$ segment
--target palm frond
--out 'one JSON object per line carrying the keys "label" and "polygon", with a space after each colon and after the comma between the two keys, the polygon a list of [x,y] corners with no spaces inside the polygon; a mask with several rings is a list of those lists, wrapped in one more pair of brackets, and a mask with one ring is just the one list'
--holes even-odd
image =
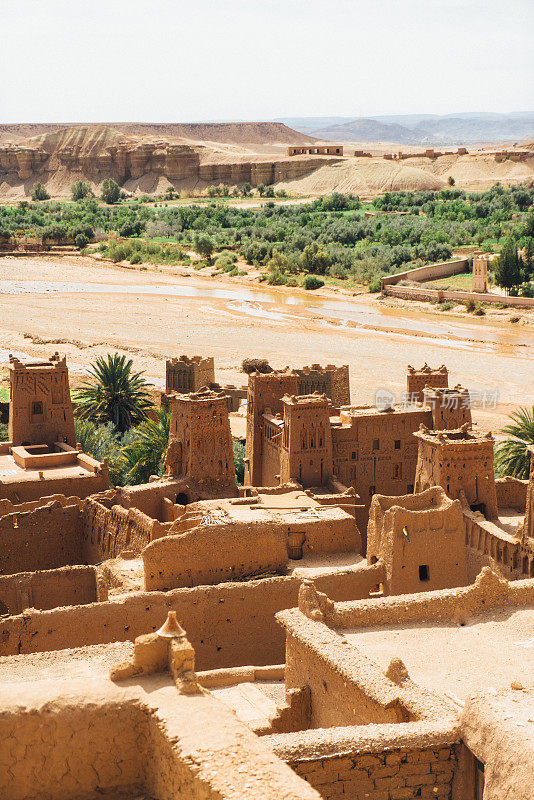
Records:
{"label": "palm frond", "polygon": [[531,458],[528,446],[534,444],[534,406],[530,408],[522,407],[510,415],[510,422],[501,431],[509,437],[496,446],[494,464],[495,474],[500,477],[509,476],[527,480],[530,472]]}

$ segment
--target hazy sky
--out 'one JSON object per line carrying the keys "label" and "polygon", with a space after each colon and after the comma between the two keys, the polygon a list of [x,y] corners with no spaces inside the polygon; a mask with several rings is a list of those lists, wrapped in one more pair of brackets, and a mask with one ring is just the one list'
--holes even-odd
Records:
{"label": "hazy sky", "polygon": [[277,0],[20,0],[3,0],[0,21],[0,122],[152,121],[171,122],[218,119],[267,119],[283,116],[365,116],[383,114],[534,110],[534,0]]}

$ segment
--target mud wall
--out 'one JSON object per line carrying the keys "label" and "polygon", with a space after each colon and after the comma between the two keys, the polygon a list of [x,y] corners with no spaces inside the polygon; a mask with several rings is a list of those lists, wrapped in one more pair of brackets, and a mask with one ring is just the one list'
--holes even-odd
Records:
{"label": "mud wall", "polygon": [[67,496],[74,496],[78,498],[84,498],[92,494],[106,490],[109,486],[107,469],[105,472],[82,475],[78,477],[54,478],[52,470],[45,474],[44,480],[23,480],[10,483],[0,483],[0,499],[7,499],[16,504],[26,502],[37,501],[45,495],[50,496],[57,493]]}
{"label": "mud wall", "polygon": [[223,525],[201,525],[177,536],[171,535],[156,540],[149,544],[143,552],[146,590],[162,590],[187,586],[211,585],[260,573],[279,572],[285,569],[288,560],[285,536],[282,531],[269,524],[230,524]]}
{"label": "mud wall", "polygon": [[424,266],[381,278],[381,282],[382,288],[396,284],[403,280],[410,280],[418,282],[422,282],[458,274],[465,272],[468,266],[468,259],[458,259]]}
{"label": "mud wall", "polygon": [[80,509],[78,504],[62,507],[59,502],[27,512],[8,514],[0,518],[0,574],[8,574],[53,569],[67,565],[84,563],[81,529]]}
{"label": "mud wall", "polygon": [[386,285],[383,289],[383,294],[408,300],[414,300],[434,302],[441,302],[445,300],[456,300],[460,302],[466,302],[469,300],[489,304],[501,304],[512,307],[523,308],[534,308],[534,299],[523,297],[517,297],[503,296],[494,294],[430,289],[426,288],[393,286]]}
{"label": "mud wall", "polygon": [[[169,610],[175,610],[196,652],[196,664],[198,670],[253,664],[259,665],[283,663],[285,656],[285,639],[283,631],[273,616],[281,609],[296,607],[301,578],[277,577],[269,579],[222,584],[211,587],[183,588],[167,592],[148,592],[90,605],[44,611],[29,611],[23,616],[6,617],[0,621],[0,655],[48,651],[116,641],[133,641],[135,637],[160,628]],[[384,577],[380,564],[315,579],[316,587],[338,601],[368,597],[370,592]]]}
{"label": "mud wall", "polygon": [[521,511],[525,511],[526,505],[528,484],[528,480],[521,480],[517,478],[509,477],[496,479],[495,484],[498,505],[499,509],[504,508],[513,508]]}
{"label": "mud wall", "polygon": [[30,707],[21,713],[21,709],[26,705],[26,696],[20,696],[20,705],[3,709],[0,718],[0,763],[0,796],[5,800],[85,800],[101,794],[125,792],[120,796],[137,797],[143,789],[143,758],[139,757],[139,742],[145,739],[147,727],[145,716],[137,705],[117,701],[93,702],[89,709],[82,703],[65,699]]}
{"label": "mud wall", "polygon": [[84,502],[81,512],[81,520],[84,560],[90,563],[98,563],[107,559],[118,557],[125,549],[139,554],[148,545],[152,538],[156,538],[161,534],[162,524],[135,508],[126,509],[119,505],[113,505],[110,509],[96,500],[88,497]]}
{"label": "mud wall", "polygon": [[83,565],[62,567],[58,569],[33,572],[24,572],[11,575],[0,576],[0,614],[4,605],[7,609],[6,613],[14,615],[19,614],[27,608],[32,608],[44,610],[62,606],[80,605],[98,601],[97,576],[96,567]]}

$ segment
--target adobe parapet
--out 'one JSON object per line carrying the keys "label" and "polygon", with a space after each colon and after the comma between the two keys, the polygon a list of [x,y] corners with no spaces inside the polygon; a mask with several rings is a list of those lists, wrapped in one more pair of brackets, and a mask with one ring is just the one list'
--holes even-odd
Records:
{"label": "adobe parapet", "polygon": [[435,388],[448,388],[448,371],[445,365],[441,365],[438,369],[432,369],[426,362],[421,369],[416,369],[410,365],[407,366],[407,391],[408,397],[411,401],[420,402],[423,400],[423,391],[426,387]]}
{"label": "adobe parapet", "polygon": [[470,397],[469,390],[459,385],[452,388],[438,388],[426,386],[423,390],[423,399],[424,405],[430,407],[432,411],[432,422],[434,430],[449,430],[458,429],[465,425],[471,426],[472,421]]}
{"label": "adobe parapet", "polygon": [[427,428],[422,424],[419,430],[414,433],[417,438],[437,447],[446,447],[458,452],[465,451],[466,446],[478,447],[487,449],[489,447],[493,448],[494,443],[494,439],[491,432],[484,433],[477,431],[465,425],[458,429],[450,430],[431,430]]}
{"label": "adobe parapet", "polygon": [[346,405],[350,403],[349,365],[336,366],[329,364],[324,367],[318,364],[313,364],[293,371],[297,374],[298,394],[305,395],[318,391],[327,395],[335,406]]}
{"label": "adobe parapet", "polygon": [[174,391],[194,392],[205,386],[215,382],[214,361],[213,357],[203,357],[199,355],[195,355],[191,357],[182,354],[180,357],[171,359],[166,361],[166,393]]}
{"label": "adobe parapet", "polygon": [[305,395],[284,395],[282,402],[286,405],[293,405],[307,407],[315,406],[317,405],[322,407],[329,405],[329,399],[326,394],[316,392],[316,393]]}
{"label": "adobe parapet", "polygon": [[466,424],[456,430],[430,430],[421,424],[420,429],[413,434],[419,441],[418,457],[415,482],[415,492],[420,492],[432,486],[442,486],[448,496],[454,499],[460,499],[464,496],[471,509],[481,511],[487,519],[496,518],[498,514],[496,488],[493,468],[494,450],[494,439],[491,433],[480,433],[475,431]]}

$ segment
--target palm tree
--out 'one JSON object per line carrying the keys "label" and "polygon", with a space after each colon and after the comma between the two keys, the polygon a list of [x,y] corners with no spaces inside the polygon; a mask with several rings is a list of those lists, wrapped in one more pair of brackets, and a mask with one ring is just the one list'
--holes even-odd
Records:
{"label": "palm tree", "polygon": [[108,458],[109,477],[112,485],[121,485],[121,480],[122,461],[120,449],[122,445],[123,436],[116,430],[111,422],[105,425],[99,425],[85,419],[75,419],[76,431],[76,440],[83,452],[102,462],[103,458]]}
{"label": "palm tree", "polygon": [[125,482],[133,485],[147,482],[152,474],[162,475],[164,466],[164,460],[168,444],[171,412],[161,408],[157,414],[157,420],[148,419],[136,429],[133,440],[122,449],[122,471]]}
{"label": "palm tree", "polygon": [[122,433],[147,419],[147,410],[152,407],[153,403],[147,391],[148,384],[139,372],[132,372],[133,360],[126,361],[126,355],[107,354],[107,358],[99,357],[90,368],[91,380],[83,384],[73,398],[77,404],[77,417],[100,424],[112,423],[116,430]]}
{"label": "palm tree", "polygon": [[522,479],[528,479],[530,470],[530,454],[527,449],[527,445],[534,445],[534,406],[531,408],[523,407],[509,415],[512,422],[503,428],[502,432],[513,438],[508,438],[497,445],[495,453],[495,472],[497,476],[512,476]]}

